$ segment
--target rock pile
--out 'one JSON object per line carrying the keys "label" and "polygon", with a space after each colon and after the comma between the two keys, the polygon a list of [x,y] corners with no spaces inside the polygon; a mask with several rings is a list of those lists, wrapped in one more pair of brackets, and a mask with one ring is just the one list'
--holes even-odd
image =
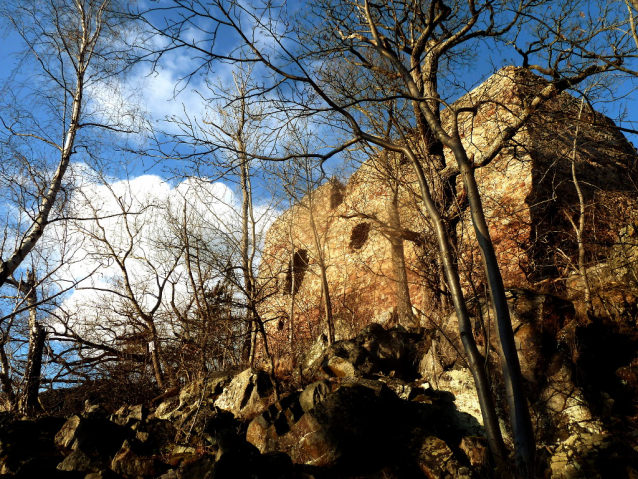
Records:
{"label": "rock pile", "polygon": [[[289,392],[276,396],[268,375],[256,369],[216,374],[188,385],[156,406],[130,405],[111,413],[98,405],[87,404],[83,412],[64,419],[47,417],[31,420],[18,420],[5,415],[0,433],[0,477],[189,479],[404,478],[410,479],[477,478],[488,477],[491,470],[480,416],[470,407],[476,400],[472,385],[463,380],[466,374],[461,357],[446,365],[430,352],[441,344],[442,330],[454,338],[452,320],[441,329],[411,333],[399,326],[387,329],[373,323],[351,340],[340,341],[314,355],[300,374],[300,388],[278,385]],[[554,429],[541,431],[547,439],[539,441],[539,474],[552,479],[596,477],[604,467],[615,472],[613,477],[630,477],[638,458],[631,442],[614,438],[593,415],[583,396],[567,395],[556,377],[568,378],[571,387],[578,389],[570,369],[572,365],[565,356],[559,366],[538,364],[533,353],[540,339],[528,353],[531,397],[538,422],[555,423]],[[511,304],[517,312],[519,341],[533,334],[524,332],[534,326],[535,309],[557,299],[524,295],[519,291]],[[582,416],[564,412],[579,405],[590,416],[584,423]],[[422,370],[428,361],[439,361],[433,370]],[[550,414],[563,414],[562,423]],[[561,391],[547,396],[550,387]]]}

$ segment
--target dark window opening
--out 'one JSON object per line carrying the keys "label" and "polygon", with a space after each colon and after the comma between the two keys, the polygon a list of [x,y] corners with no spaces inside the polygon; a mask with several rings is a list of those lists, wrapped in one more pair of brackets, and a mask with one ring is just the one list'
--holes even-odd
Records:
{"label": "dark window opening", "polygon": [[290,294],[296,294],[299,290],[308,266],[308,255],[307,250],[302,249],[295,252],[292,262],[289,266],[286,278],[285,291]]}
{"label": "dark window opening", "polygon": [[279,331],[283,330],[285,324],[283,320],[279,320],[278,323],[277,327]]}
{"label": "dark window opening", "polygon": [[342,203],[344,199],[344,195],[343,188],[340,184],[333,184],[330,199],[330,209],[333,209],[337,207]]}
{"label": "dark window opening", "polygon": [[349,245],[351,249],[356,250],[360,249],[364,246],[368,239],[371,225],[368,223],[360,223],[354,227],[352,231]]}

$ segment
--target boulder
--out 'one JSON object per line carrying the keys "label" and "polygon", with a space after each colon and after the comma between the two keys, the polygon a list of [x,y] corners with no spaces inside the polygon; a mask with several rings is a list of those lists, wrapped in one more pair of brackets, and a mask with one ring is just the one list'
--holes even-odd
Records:
{"label": "boulder", "polygon": [[[268,409],[258,416],[249,424],[246,435],[247,441],[256,446],[261,453],[278,450],[278,443],[279,437],[289,432],[292,427],[304,415],[304,411],[301,401],[302,394],[295,394],[285,397],[280,401],[268,407]],[[306,397],[306,407],[312,408],[315,405]],[[324,383],[318,382],[309,386],[306,390],[313,391],[313,386]]]}
{"label": "boulder", "polygon": [[54,439],[56,446],[64,448],[70,448],[76,439],[81,433],[80,424],[82,420],[79,416],[75,415],[69,418],[65,423],[60,431],[56,435]]}
{"label": "boulder", "polygon": [[154,417],[164,420],[169,420],[179,415],[180,413],[178,409],[180,402],[179,397],[171,397],[162,402],[157,408],[154,413]]}
{"label": "boulder", "polygon": [[138,422],[144,421],[148,417],[149,411],[147,407],[143,405],[127,406],[123,406],[110,417],[111,421],[121,426],[127,426],[129,427]]}
{"label": "boulder", "polygon": [[411,380],[415,379],[418,375],[414,365],[419,350],[430,347],[420,344],[423,340],[423,335],[409,332],[400,326],[387,329],[376,323],[372,323],[362,329],[354,340],[359,345],[367,350],[378,362],[381,372],[386,375],[391,375],[402,379]]}
{"label": "boulder", "polygon": [[232,381],[235,376],[231,371],[222,371],[192,382],[181,390],[179,396],[179,408],[192,407],[205,400],[218,397],[223,391]]}
{"label": "boulder", "polygon": [[58,447],[66,449],[70,448],[74,450],[80,449],[85,453],[111,456],[119,449],[125,439],[133,436],[133,431],[129,428],[120,426],[106,419],[87,419],[77,416],[72,416],[67,421],[59,432],[55,435],[55,443]]}
{"label": "boulder", "polygon": [[308,351],[303,357],[300,362],[301,377],[296,378],[302,380],[310,377],[314,374],[316,366],[328,346],[328,340],[326,335],[321,334],[314,342]]}
{"label": "boulder", "polygon": [[582,390],[576,386],[570,365],[562,354],[556,353],[553,358],[547,374],[547,382],[541,391],[539,404],[543,406],[542,410],[537,406],[538,413],[542,414],[551,429],[559,430],[561,435],[568,433],[574,434],[584,431],[591,433],[602,433],[602,422],[595,419],[583,394]]}
{"label": "boulder", "polygon": [[474,467],[486,467],[489,463],[489,450],[487,441],[484,437],[466,436],[461,441],[459,448],[466,456],[470,463]]}
{"label": "boulder", "polygon": [[96,456],[90,455],[79,449],[75,449],[57,466],[57,470],[71,472],[95,472],[108,467],[107,462]]}
{"label": "boulder", "polygon": [[[265,453],[278,451],[287,453],[294,463],[330,468],[344,473],[349,472],[363,473],[367,470],[378,470],[392,456],[399,427],[397,416],[401,401],[383,383],[361,380],[354,380],[342,385],[306,411],[296,422],[289,421],[284,429],[269,415],[265,413],[253,420],[249,426],[247,437],[260,451]],[[318,385],[308,390],[308,397],[312,391],[323,387]]]}
{"label": "boulder", "polygon": [[90,473],[85,476],[84,479],[121,479],[121,476],[118,475],[111,470],[109,469],[106,469],[102,470]]}
{"label": "boulder", "polygon": [[247,369],[234,377],[230,383],[213,403],[219,409],[231,412],[238,418],[244,418],[253,417],[263,411],[266,407],[272,396],[273,386],[268,374],[262,371],[254,369]]}
{"label": "boulder", "polygon": [[317,381],[311,384],[304,389],[299,398],[299,402],[301,407],[304,412],[308,412],[327,397],[332,390],[330,382],[326,380],[320,380],[322,381]]}
{"label": "boulder", "polygon": [[2,424],[0,428],[0,475],[16,475],[20,477],[58,477],[62,472],[57,472],[56,467],[63,458],[62,454],[56,449],[53,440],[56,433],[62,425],[61,418],[45,417],[36,419],[14,420],[10,414],[0,416]]}
{"label": "boulder", "polygon": [[600,473],[604,470],[608,475],[603,477],[622,477],[624,476],[614,474],[614,462],[619,462],[617,456],[611,449],[612,442],[607,434],[593,434],[585,433],[570,436],[557,447],[551,458],[548,475],[552,479],[580,479],[602,477]]}
{"label": "boulder", "polygon": [[111,469],[116,473],[127,478],[149,477],[154,478],[160,475],[165,471],[166,467],[163,463],[155,459],[141,456],[136,453],[134,444],[130,441],[126,440],[111,462]]}
{"label": "boulder", "polygon": [[437,390],[447,393],[451,397],[443,418],[449,428],[458,431],[463,435],[484,436],[485,434],[479,400],[477,395],[473,377],[468,368],[445,371],[433,384]]}
{"label": "boulder", "polygon": [[425,476],[429,479],[442,479],[450,475],[450,477],[459,477],[458,471],[460,466],[454,457],[454,454],[444,441],[436,437],[429,436],[419,440],[420,444],[416,449],[415,459],[419,467]]}
{"label": "boulder", "polygon": [[361,330],[359,334],[354,339],[338,341],[317,355],[306,376],[316,379],[352,377],[359,377],[368,378],[378,374],[392,375],[402,379],[413,380],[419,375],[416,366],[418,353],[423,347],[423,335],[407,332],[403,327],[399,326],[387,330],[379,324],[372,323]]}
{"label": "boulder", "polygon": [[370,354],[367,350],[359,345],[353,340],[347,341],[337,341],[325,350],[323,354],[313,363],[314,378],[318,380],[333,377],[341,378],[346,377],[368,377],[380,371],[380,367],[375,357]]}

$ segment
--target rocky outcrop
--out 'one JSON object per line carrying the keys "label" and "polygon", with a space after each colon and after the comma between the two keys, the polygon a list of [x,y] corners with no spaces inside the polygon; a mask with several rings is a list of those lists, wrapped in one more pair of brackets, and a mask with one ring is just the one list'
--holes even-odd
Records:
{"label": "rocky outcrop", "polygon": [[[373,323],[358,335],[311,354],[314,358],[297,389],[282,383],[280,400],[275,401],[266,374],[255,369],[215,374],[187,385],[157,406],[129,405],[112,412],[88,404],[84,411],[64,420],[52,418],[22,421],[6,416],[0,429],[0,468],[4,477],[58,477],[162,479],[332,479],[337,478],[402,479],[490,477],[492,471],[471,376],[464,366],[462,354],[439,364],[437,375],[420,377],[419,370],[432,350],[443,343],[443,331],[454,341],[452,317],[449,324],[412,334],[399,326],[387,329]],[[601,471],[612,471],[614,478],[630,477],[638,458],[638,438],[630,432],[613,429],[614,402],[607,394],[604,412],[588,402],[593,394],[581,385],[567,342],[575,337],[583,361],[589,356],[586,347],[595,339],[606,341],[598,332],[571,328],[567,325],[557,322],[565,339],[564,351],[545,340],[529,342],[529,396],[539,437],[539,475],[551,479],[606,477]],[[509,297],[520,334],[535,326],[540,311],[560,311],[567,305],[556,298],[519,291]],[[552,361],[536,361],[534,354],[548,346],[557,350]],[[336,372],[333,364],[349,364]]]}
{"label": "rocky outcrop", "polygon": [[294,463],[330,468],[335,471],[356,473],[363,463],[372,470],[379,470],[396,452],[396,443],[401,425],[399,420],[400,406],[398,397],[381,381],[357,380],[330,384],[334,390],[329,392],[325,382],[313,383],[303,391],[305,411],[299,399],[276,405],[268,411],[252,421],[248,427],[247,440],[256,445],[261,452],[286,452]]}

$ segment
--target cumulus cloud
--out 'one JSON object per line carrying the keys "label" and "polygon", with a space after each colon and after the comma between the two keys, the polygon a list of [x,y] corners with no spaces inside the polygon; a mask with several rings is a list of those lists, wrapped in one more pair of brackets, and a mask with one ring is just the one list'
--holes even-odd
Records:
{"label": "cumulus cloud", "polygon": [[[94,335],[99,328],[102,340],[122,330],[129,319],[125,317],[131,302],[122,298],[132,293],[126,290],[127,280],[140,307],[145,311],[151,311],[159,303],[156,314],[171,314],[171,301],[178,303],[189,301],[190,286],[184,260],[184,235],[188,235],[190,246],[206,253],[205,267],[210,269],[199,278],[211,287],[221,278],[219,270],[230,262],[238,262],[239,235],[241,230],[240,199],[225,183],[211,182],[204,178],[189,178],[173,186],[157,175],[143,175],[129,179],[100,179],[84,165],[76,165],[77,185],[71,201],[70,209],[78,220],[72,223],[70,236],[80,239],[81,245],[75,252],[76,261],[69,261],[64,273],[69,278],[83,278],[93,272],[90,276],[79,283],[70,297],[65,300],[62,309],[73,313],[74,318],[69,326]],[[256,217],[260,219],[257,229],[260,238],[276,213],[264,205],[257,207]],[[111,321],[109,328],[105,328],[105,323]]]}

